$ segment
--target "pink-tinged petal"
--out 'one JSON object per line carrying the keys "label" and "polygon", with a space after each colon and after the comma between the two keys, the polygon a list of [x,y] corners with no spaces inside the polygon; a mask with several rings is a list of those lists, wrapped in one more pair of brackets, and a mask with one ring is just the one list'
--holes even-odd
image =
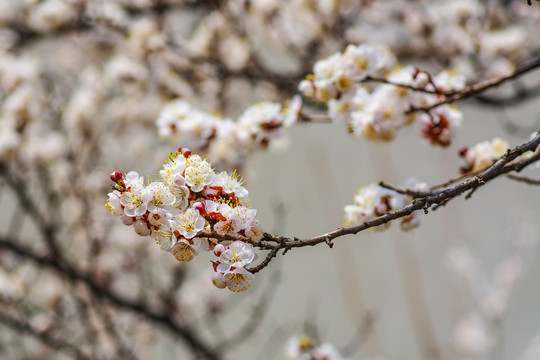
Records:
{"label": "pink-tinged petal", "polygon": [[217,267],[217,271],[223,273],[229,272],[231,265],[228,263],[220,263]]}
{"label": "pink-tinged petal", "polygon": [[130,171],[130,172],[126,174],[126,180],[130,182],[134,182],[139,180],[139,175],[138,173],[134,171]]}

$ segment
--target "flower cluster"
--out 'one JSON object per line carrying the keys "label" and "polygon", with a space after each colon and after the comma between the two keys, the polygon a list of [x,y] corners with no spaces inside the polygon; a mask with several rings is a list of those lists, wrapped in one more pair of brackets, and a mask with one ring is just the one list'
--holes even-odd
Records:
{"label": "flower cluster", "polygon": [[314,344],[312,339],[304,335],[305,336],[293,337],[288,340],[285,351],[287,358],[293,360],[340,360],[344,359],[338,352],[331,343],[325,343],[318,345]]}
{"label": "flower cluster", "polygon": [[198,152],[204,151],[213,161],[225,164],[231,167],[237,167],[245,160],[246,156],[258,150],[276,147],[284,141],[284,129],[294,124],[297,120],[300,114],[302,103],[300,96],[295,96],[284,106],[278,103],[268,102],[261,102],[247,108],[235,121],[229,118],[225,118],[205,112],[194,107],[187,100],[179,99],[169,102],[162,110],[157,121],[158,132],[161,137],[175,144],[182,143]]}
{"label": "flower cluster", "polygon": [[[383,187],[377,184],[372,184],[360,188],[354,198],[354,204],[345,206],[345,224],[349,226],[362,223],[382,215],[388,212],[397,210],[411,204],[411,200],[410,196],[398,193],[397,192]],[[416,192],[423,192],[428,190],[427,184],[419,181],[414,178],[410,178],[405,181],[403,188]],[[400,225],[403,230],[409,230],[419,226],[419,219],[415,211],[412,214],[401,219]],[[391,223],[387,223],[374,228],[375,230],[380,231],[387,229]]]}
{"label": "flower cluster", "polygon": [[470,148],[462,148],[460,151],[460,155],[466,160],[466,165],[460,168],[462,173],[467,173],[471,171],[479,171],[491,165],[505,153],[510,146],[506,140],[496,137],[490,141],[484,141]]}
{"label": "flower cluster", "polygon": [[131,171],[124,176],[118,171],[111,174],[111,179],[115,184],[106,205],[113,215],[120,216],[125,225],[132,225],[136,233],[142,236],[154,236],[155,241],[160,245],[162,250],[172,253],[180,262],[188,262],[198,255],[200,250],[212,251],[220,259],[214,263],[213,283],[220,288],[226,287],[235,292],[246,290],[250,285],[254,275],[245,268],[258,258],[251,245],[240,241],[218,243],[217,239],[197,236],[202,232],[213,233],[220,235],[239,236],[248,238],[255,242],[261,239],[263,234],[259,221],[255,219],[256,210],[249,207],[248,192],[242,185],[242,181],[236,173],[215,173],[210,163],[186,149],[180,149],[175,153],[170,155],[160,171],[158,180],[145,185],[144,180],[137,172]]}
{"label": "flower cluster", "polygon": [[413,112],[414,108],[427,107],[437,104],[447,95],[463,89],[467,79],[453,71],[445,70],[434,76],[413,66],[397,67],[394,55],[388,50],[365,45],[349,45],[343,53],[337,53],[314,64],[314,72],[299,84],[299,89],[304,96],[315,99],[326,104],[328,108],[328,113],[332,121],[346,124],[351,132],[356,136],[375,141],[389,141],[393,139],[397,130],[414,122],[418,123],[421,130],[420,134],[433,145],[448,146],[456,130],[461,125],[462,115],[456,108],[449,105],[440,105],[427,112]]}

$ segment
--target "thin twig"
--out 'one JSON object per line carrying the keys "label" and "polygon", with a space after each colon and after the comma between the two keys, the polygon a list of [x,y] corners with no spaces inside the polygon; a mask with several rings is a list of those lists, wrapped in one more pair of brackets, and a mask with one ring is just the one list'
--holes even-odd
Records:
{"label": "thin twig", "polygon": [[540,185],[540,180],[528,178],[529,177],[520,176],[511,174],[507,174],[506,177],[513,180],[531,185]]}
{"label": "thin twig", "polygon": [[486,168],[466,173],[457,177],[451,179],[445,182],[431,187],[430,190],[435,190],[443,188],[462,180],[466,179],[479,174],[485,170],[485,169]]}
{"label": "thin twig", "polygon": [[425,89],[427,88],[421,88],[406,84],[393,82],[385,78],[378,78],[370,76],[366,76],[361,82],[374,82],[386,84],[409,89],[418,92],[430,94],[435,95],[441,95],[448,96],[455,95],[457,92],[444,92],[435,88],[435,90]]}
{"label": "thin twig", "polygon": [[413,198],[419,198],[424,197],[430,194],[429,192],[423,192],[415,191],[408,189],[404,189],[388,184],[381,180],[378,184],[379,186],[393,191],[397,193],[410,196]]}
{"label": "thin twig", "polygon": [[540,57],[532,60],[517,68],[512,74],[505,76],[491,79],[468,86],[463,90],[452,95],[446,96],[441,100],[431,105],[418,107],[411,107],[406,113],[408,114],[419,111],[427,112],[438,106],[473,97],[484,92],[489,89],[496,87],[516,78],[528,72],[536,69],[540,67]]}
{"label": "thin twig", "polygon": [[517,105],[536,96],[540,95],[540,86],[537,86],[529,88],[521,88],[514,93],[510,96],[504,97],[478,96],[474,99],[481,104],[487,105],[491,107],[503,107]]}
{"label": "thin twig", "polygon": [[466,180],[450,188],[432,191],[416,199],[409,205],[401,209],[387,213],[354,226],[339,228],[325,234],[305,239],[296,238],[292,239],[265,233],[262,240],[257,242],[245,237],[239,237],[209,233],[199,235],[229,241],[238,240],[248,242],[262,249],[282,249],[286,251],[295,248],[318,245],[349,234],[356,234],[367,229],[379,226],[394,220],[411,215],[415,211],[424,209],[424,211],[435,205],[444,204],[466,192],[480,187],[498,177],[511,172],[518,172],[529,165],[540,160],[540,151],[530,156],[511,163],[526,152],[535,151],[540,143],[540,134],[537,134],[533,139],[507,152],[499,160],[476,176]]}

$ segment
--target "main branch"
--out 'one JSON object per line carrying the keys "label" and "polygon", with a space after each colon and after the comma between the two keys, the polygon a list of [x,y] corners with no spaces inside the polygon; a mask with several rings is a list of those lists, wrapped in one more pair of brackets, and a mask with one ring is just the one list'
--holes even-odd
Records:
{"label": "main branch", "polygon": [[[247,238],[209,233],[200,233],[198,237],[210,237],[222,241],[231,241],[238,240],[247,242],[260,248],[270,250],[269,254],[260,265],[248,270],[256,272],[267,266],[280,249],[284,253],[291,249],[309,246],[314,246],[324,242],[331,247],[334,239],[351,234],[356,234],[365,230],[383,225],[391,221],[409,216],[415,211],[422,210],[427,214],[429,209],[435,205],[441,206],[469,191],[468,197],[478,188],[495,179],[511,172],[519,172],[526,167],[540,159],[540,152],[535,152],[540,144],[540,132],[531,140],[510,150],[492,165],[480,173],[453,186],[421,193],[402,190],[413,198],[412,204],[393,212],[389,212],[355,226],[343,227],[315,237],[303,239],[278,236],[265,233],[262,240],[257,242]],[[519,157],[528,152],[534,152],[529,156]]]}

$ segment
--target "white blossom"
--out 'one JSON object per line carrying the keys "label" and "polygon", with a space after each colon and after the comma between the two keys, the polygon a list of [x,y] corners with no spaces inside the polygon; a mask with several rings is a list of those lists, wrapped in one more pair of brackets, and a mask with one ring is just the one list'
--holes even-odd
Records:
{"label": "white blossom", "polygon": [[140,216],[146,213],[149,202],[151,198],[151,195],[144,186],[144,182],[143,178],[139,176],[137,172],[132,171],[127,174],[125,179],[126,189],[121,195],[120,202],[124,207],[124,211],[127,216]]}
{"label": "white blossom", "polygon": [[205,221],[203,217],[201,217],[198,211],[193,209],[187,209],[187,211],[178,215],[174,217],[173,224],[174,229],[178,230],[182,236],[188,239],[193,238],[196,234],[204,229]]}

